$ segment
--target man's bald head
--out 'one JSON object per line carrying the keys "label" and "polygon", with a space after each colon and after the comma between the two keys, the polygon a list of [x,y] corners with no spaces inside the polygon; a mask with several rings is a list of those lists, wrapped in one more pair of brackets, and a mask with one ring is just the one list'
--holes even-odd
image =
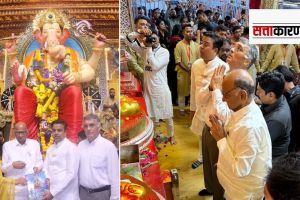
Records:
{"label": "man's bald head", "polygon": [[14,126],[14,133],[17,140],[20,144],[24,144],[26,141],[28,131],[26,123],[22,122],[17,122]]}
{"label": "man's bald head", "polygon": [[222,84],[223,100],[226,101],[230,109],[236,111],[247,105],[252,101],[255,89],[255,87],[254,82],[249,73],[245,70],[239,69],[238,69],[231,71],[224,79]]}
{"label": "man's bald head", "polygon": [[224,78],[224,82],[226,78],[231,79],[230,81],[233,81],[234,86],[239,87],[243,89],[247,92],[249,96],[254,95],[255,87],[254,82],[251,76],[246,70],[241,69],[237,69],[232,71]]}
{"label": "man's bald head", "polygon": [[14,128],[19,127],[17,128],[21,127],[25,127],[27,130],[27,126],[25,122],[17,122],[16,124],[15,122]]}

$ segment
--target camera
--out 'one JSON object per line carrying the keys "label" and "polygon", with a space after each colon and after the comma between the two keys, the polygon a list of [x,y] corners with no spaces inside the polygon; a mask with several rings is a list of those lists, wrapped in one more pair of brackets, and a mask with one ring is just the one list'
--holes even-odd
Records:
{"label": "camera", "polygon": [[155,42],[155,38],[150,35],[146,36],[148,35],[145,35],[141,29],[139,29],[138,28],[137,33],[141,34],[145,36],[145,42],[147,43],[151,43]]}
{"label": "camera", "polygon": [[147,43],[151,43],[155,42],[156,39],[154,37],[150,36],[146,36],[145,42]]}

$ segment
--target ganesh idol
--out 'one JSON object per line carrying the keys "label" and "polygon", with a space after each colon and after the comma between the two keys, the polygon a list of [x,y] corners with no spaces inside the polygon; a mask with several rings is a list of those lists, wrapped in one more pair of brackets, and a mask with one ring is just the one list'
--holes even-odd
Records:
{"label": "ganesh idol", "polygon": [[11,72],[13,80],[16,86],[14,97],[15,102],[14,107],[14,118],[16,122],[22,121],[27,124],[29,131],[28,137],[34,139],[38,139],[39,134],[46,135],[52,121],[58,118],[65,120],[67,124],[67,138],[76,143],[78,138],[77,134],[81,129],[83,118],[83,109],[81,83],[88,82],[94,78],[95,72],[100,56],[100,49],[104,46],[106,38],[103,34],[97,33],[93,42],[93,52],[88,61],[84,60],[80,56],[74,49],[65,46],[66,41],[70,35],[70,24],[66,16],[59,11],[50,9],[39,12],[36,16],[32,24],[33,34],[41,47],[27,54],[22,63],[18,61],[16,54],[17,40],[7,42],[5,46],[8,53],[11,65]]}

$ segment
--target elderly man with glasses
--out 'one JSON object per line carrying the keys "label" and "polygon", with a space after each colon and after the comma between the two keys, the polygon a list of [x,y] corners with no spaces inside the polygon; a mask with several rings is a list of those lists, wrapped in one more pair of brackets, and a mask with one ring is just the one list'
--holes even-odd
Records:
{"label": "elderly man with glasses", "polygon": [[219,152],[219,156],[217,166],[217,172],[218,178],[225,191],[225,199],[262,199],[264,195],[263,193],[264,187],[264,181],[269,169],[272,165],[272,146],[268,128],[261,111],[253,100],[255,87],[254,82],[248,72],[239,68],[229,73],[223,80],[222,87],[223,99],[227,104],[232,113],[224,125],[217,115],[213,114],[209,116],[212,125],[211,130],[211,134],[217,142]]}
{"label": "elderly man with glasses", "polygon": [[[217,114],[220,121],[221,119],[224,124],[232,113],[232,109],[228,105],[226,102],[223,102],[225,94],[225,98],[236,90],[236,88],[232,88],[233,90],[222,91],[222,83],[224,75],[225,70],[225,66],[220,66],[214,70],[209,87],[210,92],[209,93],[210,98],[209,103],[211,105],[211,109],[207,109],[203,115],[204,115],[207,120],[211,114]],[[257,50],[255,46],[245,43],[237,42],[231,49],[230,53],[227,58],[227,62],[229,65],[230,71],[241,70],[248,74],[247,69],[252,66],[256,59],[257,55]],[[219,157],[219,153],[220,149],[218,149],[216,142],[211,135],[212,134],[207,134],[202,134],[206,136],[206,137],[202,139],[204,144],[208,143],[207,140],[214,145],[214,151],[211,150],[213,146],[209,149],[210,156],[208,161],[212,163],[217,163]],[[205,195],[209,194],[208,190],[203,190],[198,194]],[[206,132],[210,132],[211,125],[209,122],[208,124]],[[225,190],[226,194],[226,188],[221,184]],[[253,79],[250,77],[251,81]],[[214,171],[216,170],[214,167]],[[218,179],[219,177],[215,178]]]}
{"label": "elderly man with glasses", "polygon": [[[28,132],[27,125],[23,122],[17,122],[14,126],[14,133],[16,138],[13,140],[7,142],[3,144],[2,169],[5,177],[8,177],[16,179],[21,177],[25,177],[25,175],[40,171],[43,165],[42,156],[40,151],[40,147],[39,143],[35,140],[29,139],[27,137]],[[29,196],[28,190],[26,185],[17,185],[15,191],[15,200],[28,200]]]}

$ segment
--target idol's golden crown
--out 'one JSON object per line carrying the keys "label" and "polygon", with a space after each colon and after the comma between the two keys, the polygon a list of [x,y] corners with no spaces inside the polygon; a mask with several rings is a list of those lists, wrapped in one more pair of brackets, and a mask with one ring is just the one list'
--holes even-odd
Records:
{"label": "idol's golden crown", "polygon": [[52,9],[46,9],[48,10],[43,10],[38,13],[33,21],[33,31],[39,30],[44,24],[48,23],[53,24],[53,23],[57,23],[62,27],[68,29],[70,28],[70,24],[66,15],[60,11]]}

